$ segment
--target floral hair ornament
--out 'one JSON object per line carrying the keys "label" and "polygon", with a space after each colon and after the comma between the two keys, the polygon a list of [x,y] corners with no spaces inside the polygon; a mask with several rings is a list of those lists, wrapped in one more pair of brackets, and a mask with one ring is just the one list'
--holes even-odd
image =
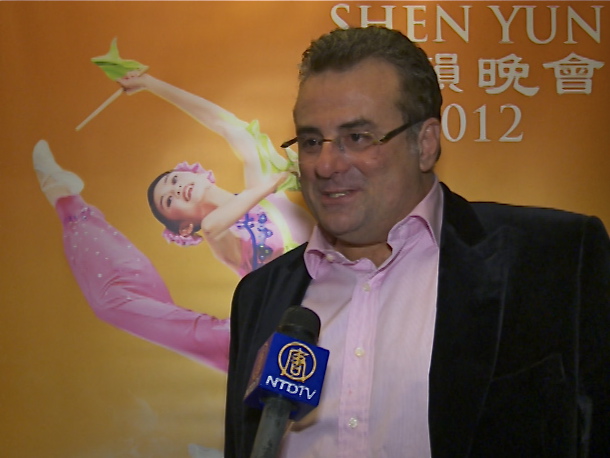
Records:
{"label": "floral hair ornament", "polygon": [[[194,233],[187,235],[182,235],[165,228],[162,234],[163,238],[169,242],[182,246],[192,246],[200,244],[204,239],[200,236]],[[176,165],[173,170],[181,172],[188,172],[200,174],[204,174],[209,181],[214,184],[216,181],[213,172],[206,169],[198,163],[190,164],[185,161]]]}
{"label": "floral hair ornament", "polygon": [[213,173],[211,170],[207,170],[198,163],[190,164],[185,161],[176,165],[173,170],[183,172],[190,172],[200,174],[205,174],[207,178],[213,185],[216,181]]}
{"label": "floral hair ornament", "polygon": [[181,246],[192,246],[200,244],[203,240],[203,238],[197,234],[183,235],[178,234],[165,228],[161,235],[169,242],[174,243]]}

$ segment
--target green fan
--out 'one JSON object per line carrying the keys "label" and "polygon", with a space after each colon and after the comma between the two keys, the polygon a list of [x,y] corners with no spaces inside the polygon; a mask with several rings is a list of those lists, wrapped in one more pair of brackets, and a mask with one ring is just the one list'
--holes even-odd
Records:
{"label": "green fan", "polygon": [[[115,81],[123,77],[128,73],[132,71],[137,71],[143,74],[149,67],[137,61],[129,59],[124,59],[120,57],[117,45],[117,38],[115,37],[111,43],[109,51],[105,55],[91,58],[91,61],[99,67],[111,80]],[[123,93],[122,87],[114,93],[95,110],[80,124],[76,128],[77,131],[81,130],[84,126],[96,116]]]}

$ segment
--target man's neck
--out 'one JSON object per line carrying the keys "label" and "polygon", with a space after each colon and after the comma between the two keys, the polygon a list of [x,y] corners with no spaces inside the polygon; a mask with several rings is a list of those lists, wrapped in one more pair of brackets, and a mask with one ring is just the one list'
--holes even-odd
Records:
{"label": "man's neck", "polygon": [[352,261],[356,261],[362,258],[366,258],[370,260],[378,267],[382,265],[390,256],[392,252],[391,248],[385,241],[377,244],[362,246],[358,246],[347,244],[339,240],[335,240],[332,244],[334,248],[348,259]]}

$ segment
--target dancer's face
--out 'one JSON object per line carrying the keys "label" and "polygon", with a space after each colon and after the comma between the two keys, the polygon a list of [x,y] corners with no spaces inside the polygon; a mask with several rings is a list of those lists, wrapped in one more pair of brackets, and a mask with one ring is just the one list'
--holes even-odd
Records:
{"label": "dancer's face", "polygon": [[169,220],[190,223],[197,225],[201,223],[201,219],[205,216],[207,204],[206,194],[209,188],[213,186],[206,175],[184,171],[172,171],[159,181],[156,185],[153,194],[155,205],[161,214]]}

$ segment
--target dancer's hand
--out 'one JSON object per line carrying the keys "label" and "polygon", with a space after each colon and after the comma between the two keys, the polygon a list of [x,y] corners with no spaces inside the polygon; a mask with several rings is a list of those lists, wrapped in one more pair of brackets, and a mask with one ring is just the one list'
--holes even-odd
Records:
{"label": "dancer's hand", "polygon": [[273,174],[269,176],[269,183],[270,187],[269,189],[269,193],[275,193],[280,186],[282,184],[292,175],[291,172],[280,172],[282,173]]}
{"label": "dancer's hand", "polygon": [[148,84],[152,78],[151,76],[146,73],[142,74],[138,71],[132,71],[116,81],[122,86],[125,93],[130,95],[140,91],[148,89]]}

